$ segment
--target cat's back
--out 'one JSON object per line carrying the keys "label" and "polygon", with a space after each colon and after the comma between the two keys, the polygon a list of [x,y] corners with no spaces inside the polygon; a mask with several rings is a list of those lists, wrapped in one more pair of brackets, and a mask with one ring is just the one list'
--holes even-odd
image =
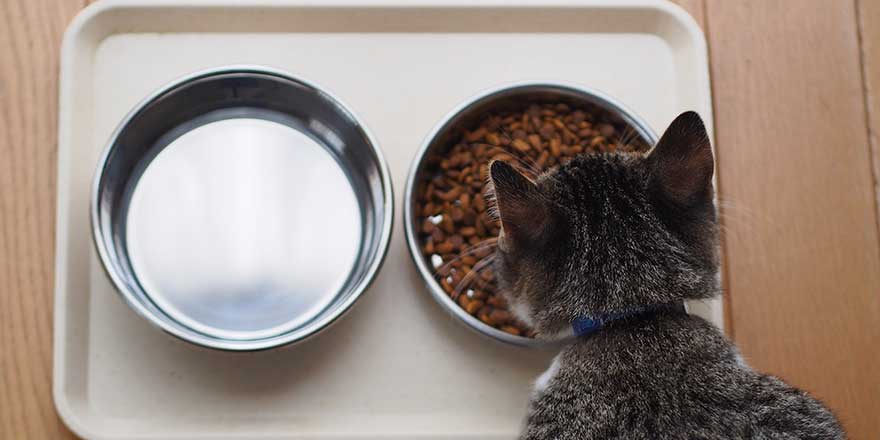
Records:
{"label": "cat's back", "polygon": [[601,439],[843,439],[844,435],[833,415],[818,402],[806,394],[773,377],[756,373],[742,363],[735,349],[714,326],[699,318],[682,314],[662,314],[649,320],[635,320],[616,324],[591,337],[577,341],[562,352],[556,361],[556,371],[534,395],[523,438],[568,440]]}

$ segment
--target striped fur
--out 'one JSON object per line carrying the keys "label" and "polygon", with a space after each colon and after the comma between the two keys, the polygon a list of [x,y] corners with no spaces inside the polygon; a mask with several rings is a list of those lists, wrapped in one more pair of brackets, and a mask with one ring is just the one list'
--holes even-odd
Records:
{"label": "striped fur", "polygon": [[[551,338],[565,333],[574,318],[628,310],[640,306],[714,297],[720,293],[718,282],[718,233],[711,179],[714,165],[708,138],[699,116],[691,112],[679,116],[649,155],[625,154],[584,155],[529,181],[506,163],[491,164],[491,182],[502,226],[495,266],[501,290],[520,318],[533,324],[540,337]],[[550,370],[539,379],[521,439],[537,440],[640,439],[845,439],[845,435],[832,413],[814,398],[772,376],[757,373],[741,362],[736,348],[714,326],[700,318],[672,311],[657,311],[616,322],[589,338],[572,340],[560,353]]]}

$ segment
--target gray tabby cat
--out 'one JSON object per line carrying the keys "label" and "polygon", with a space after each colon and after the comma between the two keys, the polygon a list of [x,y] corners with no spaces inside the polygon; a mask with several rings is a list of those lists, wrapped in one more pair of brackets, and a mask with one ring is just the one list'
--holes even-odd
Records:
{"label": "gray tabby cat", "polygon": [[[625,154],[583,155],[530,181],[505,162],[492,162],[489,180],[502,226],[495,267],[501,289],[517,316],[534,327],[542,338],[570,340],[536,384],[521,439],[560,440],[615,439],[845,439],[845,434],[833,414],[814,398],[774,377],[756,372],[743,363],[735,347],[713,324],[679,310],[682,300],[711,298],[719,294],[718,228],[713,200],[713,157],[705,128],[697,113],[688,112],[678,116],[649,155]],[[587,336],[569,339],[572,324],[585,321],[589,324],[610,321]]]}

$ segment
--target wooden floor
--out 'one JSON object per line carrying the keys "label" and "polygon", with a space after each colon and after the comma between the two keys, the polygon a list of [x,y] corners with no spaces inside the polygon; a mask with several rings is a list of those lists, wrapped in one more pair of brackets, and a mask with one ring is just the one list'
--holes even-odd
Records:
{"label": "wooden floor", "polygon": [[[780,376],[825,400],[842,419],[852,439],[877,440],[880,430],[880,243],[878,239],[878,196],[880,108],[880,0],[677,0],[703,26],[710,46],[721,206],[725,235],[724,250],[728,331],[752,366]],[[0,350],[0,439],[72,438],[55,413],[51,397],[53,270],[58,65],[60,38],[68,22],[87,2],[66,0],[0,0]]]}

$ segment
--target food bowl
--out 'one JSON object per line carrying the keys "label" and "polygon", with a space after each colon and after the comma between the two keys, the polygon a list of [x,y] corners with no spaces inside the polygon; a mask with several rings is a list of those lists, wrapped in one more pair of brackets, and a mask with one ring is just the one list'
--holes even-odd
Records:
{"label": "food bowl", "polygon": [[[611,126],[623,128],[641,144],[647,147],[656,143],[657,137],[647,123],[615,99],[601,92],[576,85],[553,82],[523,82],[491,89],[471,98],[449,113],[427,136],[412,163],[406,184],[404,203],[404,225],[408,247],[412,258],[431,295],[444,309],[470,328],[493,339],[507,343],[522,346],[542,346],[547,343],[541,340],[510,333],[485,323],[467,311],[442,286],[436,277],[437,263],[449,263],[445,260],[431,262],[422,251],[423,243],[420,237],[420,225],[424,219],[417,211],[419,204],[417,187],[435,175],[436,160],[438,156],[446,157],[455,145],[489,115],[524,109],[533,104],[553,104],[582,109],[591,114],[598,115]],[[479,185],[475,179],[471,185]],[[431,158],[435,158],[433,166]],[[477,265],[472,270],[477,271]]]}
{"label": "food bowl", "polygon": [[282,72],[262,67],[236,66],[197,73],[175,81],[144,100],[125,117],[109,141],[96,171],[91,198],[91,218],[94,242],[102,265],[123,299],[134,311],[170,334],[200,346],[235,351],[267,349],[299,341],[327,327],[352,306],[370,284],[382,264],[389,243],[393,216],[393,196],[387,164],[374,138],[347,107],[321,88]]}

